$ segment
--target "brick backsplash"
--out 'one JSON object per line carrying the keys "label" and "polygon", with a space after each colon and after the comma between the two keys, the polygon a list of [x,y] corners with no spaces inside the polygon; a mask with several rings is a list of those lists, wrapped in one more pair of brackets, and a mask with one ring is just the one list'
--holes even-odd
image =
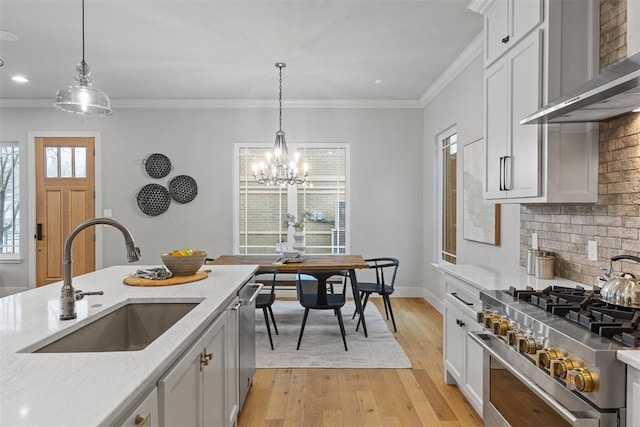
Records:
{"label": "brick backsplash", "polygon": [[[595,284],[601,268],[608,266],[610,257],[621,254],[640,256],[640,114],[629,114],[599,123],[599,151],[598,202],[594,204],[522,204],[520,211],[521,226],[520,237],[520,262],[522,266],[526,265],[527,249],[531,248],[531,233],[538,233],[540,249],[553,252],[556,257],[556,272],[558,276],[586,284]],[[626,0],[601,0],[600,68],[626,57]],[[598,242],[598,261],[589,261],[587,255],[587,243],[590,239]],[[616,271],[624,270],[640,274],[640,266],[626,262],[623,267],[614,264]]]}

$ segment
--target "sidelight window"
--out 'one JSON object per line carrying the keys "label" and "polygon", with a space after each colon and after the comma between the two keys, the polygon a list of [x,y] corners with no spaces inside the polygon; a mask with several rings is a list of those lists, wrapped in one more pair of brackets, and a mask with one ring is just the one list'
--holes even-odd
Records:
{"label": "sidelight window", "polygon": [[1,239],[0,254],[0,259],[9,259],[16,258],[20,251],[20,217],[19,219],[20,207],[19,168],[19,146],[17,142],[0,142],[0,211],[2,214],[2,221],[0,224],[0,235]]}

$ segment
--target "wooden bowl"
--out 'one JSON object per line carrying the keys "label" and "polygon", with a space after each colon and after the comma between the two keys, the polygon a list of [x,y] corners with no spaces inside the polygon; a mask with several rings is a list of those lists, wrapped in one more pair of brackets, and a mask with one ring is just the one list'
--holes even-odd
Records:
{"label": "wooden bowl", "polygon": [[161,254],[162,261],[166,268],[175,276],[186,276],[195,274],[203,265],[207,256],[205,251],[198,250],[193,251],[193,255],[183,256],[185,255],[172,255],[169,253]]}

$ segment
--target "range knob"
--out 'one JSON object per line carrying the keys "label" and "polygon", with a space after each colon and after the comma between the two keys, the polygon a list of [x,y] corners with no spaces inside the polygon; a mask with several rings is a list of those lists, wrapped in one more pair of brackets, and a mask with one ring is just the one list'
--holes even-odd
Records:
{"label": "range knob", "polygon": [[500,317],[495,311],[485,310],[483,314],[484,322],[485,327],[491,329],[493,328],[493,322],[494,318],[498,318]]}
{"label": "range knob", "polygon": [[567,375],[568,379],[567,383],[569,388],[573,390],[577,390],[583,392],[591,392],[597,387],[598,379],[596,374],[591,372],[586,368],[576,368],[569,371]]}
{"label": "range knob", "polygon": [[556,378],[566,380],[568,372],[574,369],[578,368],[577,363],[572,360],[568,358],[558,358],[551,361],[550,375]]}
{"label": "range knob", "polygon": [[536,350],[542,349],[542,342],[538,340],[531,336],[527,336],[523,337],[519,337],[517,340],[517,351],[521,353],[530,354],[536,354]]}
{"label": "range knob", "polygon": [[505,317],[494,317],[492,324],[492,327],[494,334],[504,336],[506,337],[507,331],[511,329],[511,324],[509,320]]}
{"label": "range knob", "polygon": [[527,335],[525,331],[521,330],[515,330],[511,329],[513,330],[508,330],[506,335],[508,344],[517,348],[517,339],[523,337]]}
{"label": "range knob", "polygon": [[563,357],[563,354],[559,351],[551,347],[550,347],[539,350],[537,353],[536,361],[536,365],[543,368],[550,369],[552,361],[557,359]]}

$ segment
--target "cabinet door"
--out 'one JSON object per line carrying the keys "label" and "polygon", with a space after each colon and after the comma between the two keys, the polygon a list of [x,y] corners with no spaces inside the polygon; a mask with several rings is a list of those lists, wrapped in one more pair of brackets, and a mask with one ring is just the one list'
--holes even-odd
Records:
{"label": "cabinet door", "polygon": [[541,154],[540,125],[520,125],[520,119],[538,110],[541,103],[541,45],[542,31],[538,30],[523,40],[509,52],[510,91],[511,117],[509,125],[510,154],[506,161],[506,170],[508,194],[508,198],[527,197],[534,197],[540,195],[541,175],[542,170],[540,162]]}
{"label": "cabinet door", "polygon": [[543,18],[543,7],[542,0],[512,0],[510,3],[509,19],[511,24],[510,33],[513,37],[510,41],[512,45],[516,43],[542,22]]}
{"label": "cabinet door", "polygon": [[466,326],[465,331],[466,348],[465,361],[465,376],[463,392],[479,414],[482,416],[483,410],[483,350],[468,334],[468,332],[475,331],[482,331],[482,326],[475,320],[465,313],[464,317]]}
{"label": "cabinet door", "polygon": [[158,383],[161,425],[168,427],[175,426],[200,426],[202,417],[200,358],[202,350],[201,339],[194,345],[187,352]]}
{"label": "cabinet door", "polygon": [[227,360],[227,344],[226,340],[227,328],[227,321],[226,314],[222,314],[214,323],[207,334],[207,339],[203,341],[203,351],[207,360],[206,364],[203,364],[202,370],[203,420],[203,426],[227,426],[227,380],[226,368]]}
{"label": "cabinet door", "polygon": [[485,66],[489,65],[507,51],[509,44],[508,37],[510,40],[508,20],[508,4],[507,0],[496,0],[492,5],[484,16],[485,50]]}
{"label": "cabinet door", "polygon": [[464,344],[464,329],[460,325],[462,317],[462,313],[445,299],[444,306],[444,357],[445,383],[463,385],[463,367]]}
{"label": "cabinet door", "polygon": [[122,425],[124,427],[156,427],[160,426],[158,418],[159,415],[158,410],[158,395],[157,388],[155,388]]}
{"label": "cabinet door", "polygon": [[500,199],[505,197],[505,193],[502,189],[502,183],[504,175],[502,166],[507,153],[509,113],[508,77],[507,62],[505,57],[497,62],[485,71],[485,130],[486,140],[484,194],[485,199]]}

